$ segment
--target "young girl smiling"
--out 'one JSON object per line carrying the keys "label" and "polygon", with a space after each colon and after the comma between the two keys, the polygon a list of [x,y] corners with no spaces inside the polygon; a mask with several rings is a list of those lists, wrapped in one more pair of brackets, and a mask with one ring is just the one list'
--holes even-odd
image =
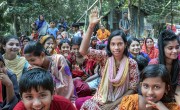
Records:
{"label": "young girl smiling", "polygon": [[123,97],[121,104],[119,106],[119,110],[152,110],[156,109],[161,110],[179,110],[178,106],[177,105],[174,101],[174,96],[175,92],[171,89],[170,82],[170,75],[167,70],[165,66],[161,64],[157,64],[153,65],[148,65],[142,72],[140,76],[140,82],[142,95],[134,94]]}

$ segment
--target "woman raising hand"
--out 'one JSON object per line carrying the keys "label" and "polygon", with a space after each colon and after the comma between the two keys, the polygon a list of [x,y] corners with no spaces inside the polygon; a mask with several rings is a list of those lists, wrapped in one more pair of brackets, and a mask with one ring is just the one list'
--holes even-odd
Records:
{"label": "woman raising hand", "polygon": [[107,49],[105,50],[100,50],[90,49],[88,44],[90,43],[90,39],[94,28],[96,24],[100,21],[101,18],[98,18],[98,10],[96,6],[91,12],[90,14],[89,23],[90,23],[86,33],[84,37],[83,38],[80,48],[80,53],[83,55],[87,55],[88,59],[93,59],[100,63],[101,69],[101,74],[102,78],[98,89],[94,96],[90,99],[84,102],[84,103],[81,108],[81,110],[87,109],[90,110],[99,110],[103,109],[108,110],[112,110],[117,109],[118,105],[121,101],[123,96],[135,93],[136,89],[137,89],[138,79],[138,70],[137,63],[132,59],[127,56],[127,42],[126,37],[123,31],[117,30],[111,33],[111,34],[108,39]]}

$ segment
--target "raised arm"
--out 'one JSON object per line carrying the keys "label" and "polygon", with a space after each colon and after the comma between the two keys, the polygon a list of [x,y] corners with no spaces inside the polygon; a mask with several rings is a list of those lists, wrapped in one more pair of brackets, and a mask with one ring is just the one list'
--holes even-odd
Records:
{"label": "raised arm", "polygon": [[79,51],[82,55],[86,55],[88,52],[89,45],[91,36],[93,32],[94,28],[97,23],[99,23],[99,22],[102,17],[99,18],[98,15],[99,11],[98,13],[98,8],[96,7],[92,9],[89,16],[89,25],[87,30],[83,38]]}

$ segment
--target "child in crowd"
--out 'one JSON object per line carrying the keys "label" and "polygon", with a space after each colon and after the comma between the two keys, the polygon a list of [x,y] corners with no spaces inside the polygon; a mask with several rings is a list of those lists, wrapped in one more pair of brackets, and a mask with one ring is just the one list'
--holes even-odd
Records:
{"label": "child in crowd", "polygon": [[51,20],[53,21],[50,21],[50,26],[47,31],[47,34],[53,35],[56,40],[57,34],[58,30],[59,32],[58,28],[55,27],[55,21]]}
{"label": "child in crowd", "polygon": [[73,37],[74,36],[79,37],[83,37],[82,36],[81,32],[79,28],[80,27],[79,23],[75,23],[73,24],[72,25],[72,29],[74,33]]}
{"label": "child in crowd", "polygon": [[139,38],[138,41],[139,39],[141,50],[144,43],[144,38]]}
{"label": "child in crowd", "polygon": [[38,39],[38,35],[39,37],[38,31],[36,29],[32,29],[32,33],[30,37],[32,40],[37,41]]}
{"label": "child in crowd", "polygon": [[93,36],[94,37],[91,37],[90,47],[93,49],[97,49],[97,41],[98,41],[97,37]]}
{"label": "child in crowd", "polygon": [[20,100],[19,89],[17,80],[16,75],[6,68],[5,65],[2,55],[0,53],[0,110],[2,109],[3,110],[12,110],[14,107],[18,102]]}
{"label": "child in crowd", "polygon": [[69,39],[68,34],[66,31],[63,31],[61,34],[63,39]]}
{"label": "child in crowd", "polygon": [[[67,99],[61,96],[55,95],[53,95],[54,91],[53,79],[50,73],[47,71],[41,68],[35,68],[31,70],[30,70],[23,74],[20,80],[19,84],[20,90],[20,94],[22,98],[22,101],[19,102],[14,109],[15,110],[31,110],[29,109],[36,110],[76,110],[72,103]],[[42,80],[39,80],[40,79]]]}
{"label": "child in crowd", "polygon": [[57,35],[56,42],[57,46],[56,44],[55,51],[58,53],[56,54],[60,54],[60,48],[58,46],[60,42],[63,38],[62,39],[62,35],[58,34],[60,35]]}
{"label": "child in crowd", "polygon": [[24,36],[21,42],[23,44],[21,46],[20,55],[23,56],[23,51],[24,47],[31,39],[29,37],[25,36],[25,38]]}
{"label": "child in crowd", "polygon": [[3,42],[3,48],[5,52],[3,55],[3,57],[6,67],[10,70],[15,74],[16,74],[17,78],[18,82],[21,76],[22,72],[27,71],[30,66],[26,59],[23,57],[21,57],[18,55],[20,51],[20,41],[18,37],[16,36],[10,35],[6,37],[4,37]]}
{"label": "child in crowd", "polygon": [[140,82],[141,90],[142,94],[140,95],[136,94],[130,95],[123,97],[123,98],[119,106],[119,110],[152,110],[156,109],[161,110],[178,110],[180,109],[174,101],[174,96],[175,92],[172,88],[170,84],[171,84],[171,78],[169,73],[165,66],[161,64],[156,64],[154,65],[148,65],[142,72],[140,76]]}
{"label": "child in crowd", "polygon": [[72,66],[71,63],[72,59],[76,58],[74,56],[73,58],[70,52],[71,44],[71,42],[67,39],[62,39],[59,43],[58,48],[60,49],[60,53],[65,57],[68,64],[71,70]]}
{"label": "child in crowd", "polygon": [[74,93],[74,87],[72,78],[70,70],[68,65],[64,57],[65,56],[63,56],[59,54],[54,54],[50,56],[47,56],[46,52],[42,44],[38,42],[34,42],[32,41],[27,44],[24,49],[24,55],[28,62],[34,67],[39,66],[37,67],[41,67],[47,70],[52,74],[54,82],[55,82],[55,94],[60,95],[65,97],[73,102],[75,100]]}
{"label": "child in crowd", "polygon": [[59,47],[61,53],[67,60],[68,55],[70,55],[71,43],[68,39],[62,39],[59,43],[58,47]]}
{"label": "child in crowd", "polygon": [[88,59],[80,54],[79,52],[80,44],[81,46],[82,37],[73,37],[71,41],[71,51],[75,57],[75,59],[72,63],[72,72],[74,79],[75,77],[79,77],[83,80],[84,80],[88,77],[93,75],[94,73],[94,69],[96,65],[96,61],[93,59]]}

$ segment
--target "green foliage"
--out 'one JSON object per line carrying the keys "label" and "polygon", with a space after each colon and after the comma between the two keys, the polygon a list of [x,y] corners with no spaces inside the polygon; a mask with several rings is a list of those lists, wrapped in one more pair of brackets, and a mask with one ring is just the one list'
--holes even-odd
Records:
{"label": "green foliage", "polygon": [[[57,20],[61,17],[65,18],[69,24],[71,24],[79,19],[86,11],[96,0],[0,0],[0,4],[7,1],[7,4],[1,5],[0,6],[0,21],[1,19],[0,26],[0,34],[4,34],[12,31],[10,30],[12,27],[14,23],[19,33],[26,32],[30,32],[30,24],[36,20],[40,14],[41,14],[45,15],[45,19],[48,21],[52,19]],[[166,16],[171,10],[171,5],[170,0],[142,0],[142,2],[141,9],[142,9],[149,14],[148,19],[148,21],[154,23],[158,22]],[[119,6],[119,10],[123,9],[128,7],[128,4],[129,0],[102,0],[102,8],[101,12],[102,15],[106,15],[110,10],[115,8],[115,7]],[[173,15],[175,16],[179,16],[180,5],[180,1],[178,0],[172,0],[173,2]],[[138,6],[138,0],[131,0],[134,5]],[[86,17],[84,16],[81,20],[83,23]],[[98,1],[98,3],[94,5],[96,6],[100,6]],[[176,19],[175,21],[180,18],[173,17]]]}

